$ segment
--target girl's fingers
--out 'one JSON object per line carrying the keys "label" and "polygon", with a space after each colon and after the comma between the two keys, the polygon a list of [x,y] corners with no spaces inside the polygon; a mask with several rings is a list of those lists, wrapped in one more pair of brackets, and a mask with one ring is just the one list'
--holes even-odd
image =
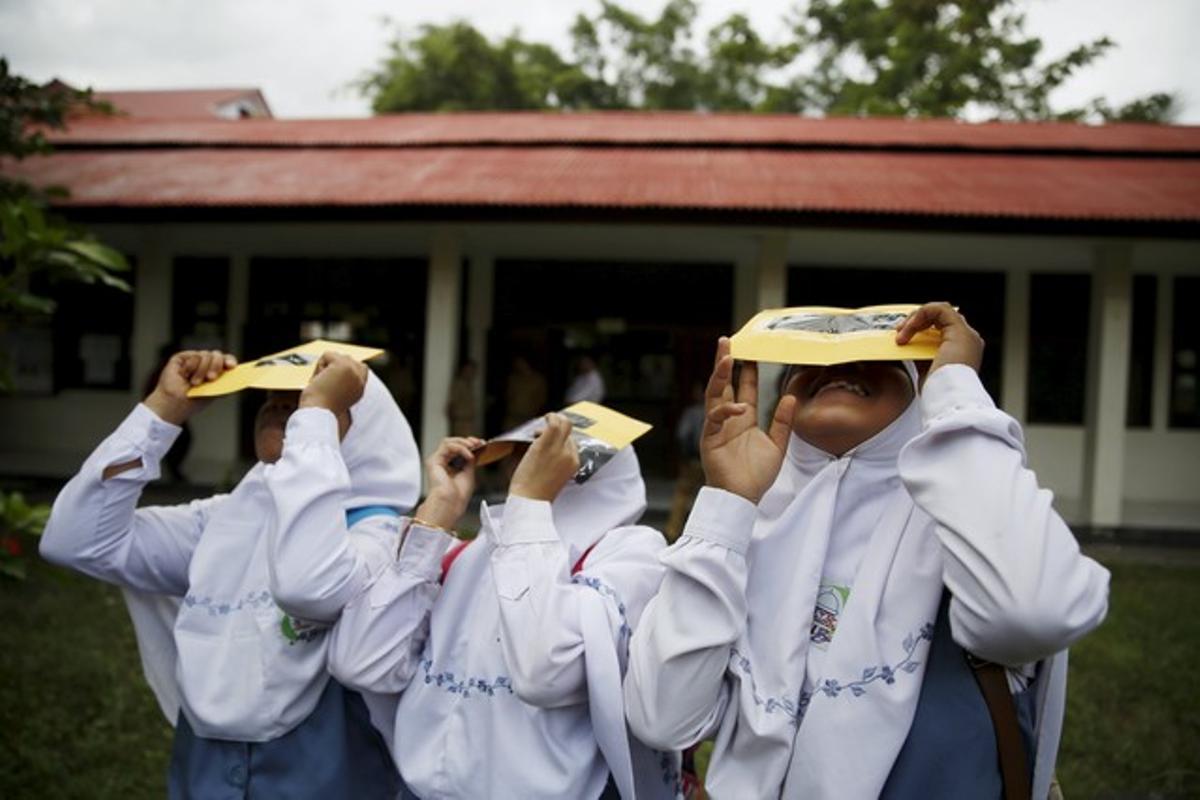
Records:
{"label": "girl's fingers", "polygon": [[220,375],[224,368],[224,354],[220,351],[214,350],[209,352],[209,359],[208,368],[205,373],[206,380],[214,380]]}
{"label": "girl's fingers", "polygon": [[744,361],[741,365],[738,383],[737,400],[750,406],[757,407],[758,393],[758,367],[756,362]]}
{"label": "girl's fingers", "polygon": [[775,445],[782,451],[786,450],[791,431],[791,424],[797,401],[795,395],[785,394],[780,400],[777,406],[768,430],[768,436]]}
{"label": "girl's fingers", "polygon": [[730,385],[733,368],[733,359],[726,354],[718,361],[710,378],[705,392],[706,406],[710,409],[716,405],[733,399]]}
{"label": "girl's fingers", "polygon": [[947,302],[934,302],[925,304],[913,312],[904,322],[897,333],[896,342],[901,345],[906,344],[919,332],[930,327],[945,328],[961,322],[963,317]]}
{"label": "girl's fingers", "polygon": [[748,408],[747,404],[728,402],[713,407],[708,413],[706,417],[705,435],[712,435],[720,431],[725,421],[735,416],[740,416],[746,412]]}

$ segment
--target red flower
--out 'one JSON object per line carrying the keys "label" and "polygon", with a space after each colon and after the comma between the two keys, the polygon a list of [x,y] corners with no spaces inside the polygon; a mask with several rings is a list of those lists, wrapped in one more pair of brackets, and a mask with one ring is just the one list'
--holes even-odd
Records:
{"label": "red flower", "polygon": [[0,549],[12,556],[20,556],[22,552],[21,544],[17,536],[10,535],[0,538]]}

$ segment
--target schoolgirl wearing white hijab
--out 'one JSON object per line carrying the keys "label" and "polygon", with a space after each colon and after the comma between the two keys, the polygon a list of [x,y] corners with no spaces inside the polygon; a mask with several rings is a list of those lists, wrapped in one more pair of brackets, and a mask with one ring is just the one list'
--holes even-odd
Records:
{"label": "schoolgirl wearing white hijab", "polygon": [[663,574],[656,557],[666,544],[658,532],[634,524],[645,508],[645,489],[632,446],[625,448],[582,485],[570,480],[580,465],[568,420],[551,414],[545,432],[528,448],[511,479],[508,500],[501,506],[481,505],[481,530],[475,540],[461,544],[449,532],[462,514],[475,486],[471,448],[479,440],[447,439],[427,462],[431,492],[412,520],[395,566],[345,609],[333,632],[329,669],[340,681],[364,690],[401,694],[395,721],[394,756],[407,788],[404,797],[437,798],[589,799],[618,793],[625,798],[675,798],[680,780],[677,754],[656,753],[628,736],[620,688],[630,634]]}
{"label": "schoolgirl wearing white hijab", "polygon": [[716,735],[706,784],[712,798],[1000,797],[1002,789],[991,722],[962,650],[1006,666],[1031,764],[1032,797],[1047,796],[1063,714],[1067,646],[1099,624],[1106,612],[1108,573],[1084,555],[1026,464],[1020,427],[994,405],[976,376],[984,343],[959,314],[947,304],[928,304],[912,314],[897,333],[901,345],[930,324],[943,330],[943,342],[918,399],[913,364],[869,362],[799,370],[765,434],[755,425],[756,368],[744,363],[735,398],[728,340],[722,339],[707,395],[708,417],[701,445],[707,480],[680,540],[662,556],[668,573],[634,636],[625,688],[630,728],[649,743],[682,748]]}
{"label": "schoolgirl wearing white hijab", "polygon": [[[186,397],[187,386],[215,377],[236,362],[220,353],[181,353],[172,359],[154,391],[94,453],[58,497],[40,547],[45,558],[125,587],[148,679],[176,732],[169,776],[171,797],[393,797],[398,783],[384,740],[372,725],[365,700],[330,680],[326,667],[327,629],[332,605],[292,608],[276,600],[271,586],[268,541],[277,524],[298,525],[294,516],[277,519],[272,494],[289,493],[277,484],[282,473],[295,470],[292,461],[324,446],[317,457],[331,461],[324,476],[295,486],[296,495],[322,494],[332,502],[307,512],[321,517],[324,532],[358,555],[346,556],[362,572],[383,564],[398,541],[398,516],[416,501],[419,477],[416,447],[407,423],[381,383],[371,377],[361,399],[342,415],[343,446],[338,451],[339,424],[328,410],[303,410],[293,415],[295,393],[272,393],[256,419],[256,450],[260,460],[231,493],[174,507],[135,508],[143,486],[159,474],[159,462],[179,432],[179,424],[203,405]],[[337,384],[348,365],[339,366],[314,385]],[[278,463],[286,423],[288,455]]]}

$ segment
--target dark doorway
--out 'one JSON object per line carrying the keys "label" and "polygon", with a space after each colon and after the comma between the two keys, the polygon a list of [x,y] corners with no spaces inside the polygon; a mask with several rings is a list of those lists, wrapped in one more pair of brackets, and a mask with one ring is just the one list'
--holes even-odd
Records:
{"label": "dark doorway", "polygon": [[673,434],[680,413],[690,401],[690,386],[708,379],[717,337],[729,332],[733,267],[725,264],[686,264],[500,261],[496,264],[493,325],[488,351],[487,390],[487,431],[497,433],[504,419],[507,382],[514,356],[523,356],[546,380],[548,409],[562,408],[578,357],[586,353],[595,359],[607,388],[604,404],[654,425],[654,429],[638,442],[637,451],[647,477],[674,476],[678,456]]}
{"label": "dark doorway", "polygon": [[[391,390],[415,432],[420,431],[421,395],[419,389],[423,366],[423,348],[426,313],[427,262],[420,260],[361,258],[290,258],[256,257],[250,260],[249,306],[243,340],[243,353],[254,357],[282,350],[314,338],[336,339],[384,348],[388,353],[369,362]],[[249,456],[253,419],[262,398],[248,392],[241,409],[243,454]]]}

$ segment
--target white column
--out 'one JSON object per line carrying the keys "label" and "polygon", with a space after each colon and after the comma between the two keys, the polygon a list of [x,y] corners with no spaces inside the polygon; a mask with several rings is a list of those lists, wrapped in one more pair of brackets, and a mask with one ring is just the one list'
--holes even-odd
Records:
{"label": "white column", "polygon": [[456,232],[448,229],[437,229],[432,238],[429,259],[422,392],[422,412],[421,449],[423,455],[432,453],[441,439],[448,434],[448,422],[445,415],[445,405],[456,366],[460,320],[461,262],[460,243]]}
{"label": "white column", "polygon": [[[755,295],[757,307],[753,311],[786,306],[788,234],[783,232],[771,232],[762,237],[754,265],[757,288]],[[759,395],[760,399],[758,411],[760,424],[766,426],[773,415],[777,383],[784,370],[782,364],[759,364]]]}
{"label": "white column", "polygon": [[[469,261],[469,270],[466,326],[468,331],[468,355],[477,364],[476,385],[476,418],[482,428],[485,422],[485,413],[487,353],[488,335],[492,324],[494,275],[494,261],[491,256],[473,255]],[[481,436],[489,433],[481,429],[475,432]]]}
{"label": "white column", "polygon": [[752,256],[746,256],[739,258],[734,267],[733,301],[731,310],[732,320],[730,331],[735,332],[749,320],[758,310],[758,296],[757,253]]}
{"label": "white column", "polygon": [[1155,320],[1154,363],[1152,377],[1152,430],[1165,433],[1168,429],[1170,408],[1171,386],[1173,308],[1173,276],[1166,273],[1160,273],[1156,275],[1157,290]]}
{"label": "white column", "polygon": [[1090,345],[1086,400],[1083,500],[1082,509],[1088,522],[1093,526],[1110,527],[1120,525],[1122,508],[1130,329],[1132,309],[1131,251],[1129,246],[1114,244],[1097,247],[1093,280]]}
{"label": "white column", "polygon": [[1006,273],[1004,338],[1002,352],[1002,391],[1001,404],[1004,410],[1019,422],[1025,424],[1027,414],[1029,356],[1030,296],[1030,274],[1025,271],[1010,270]]}

